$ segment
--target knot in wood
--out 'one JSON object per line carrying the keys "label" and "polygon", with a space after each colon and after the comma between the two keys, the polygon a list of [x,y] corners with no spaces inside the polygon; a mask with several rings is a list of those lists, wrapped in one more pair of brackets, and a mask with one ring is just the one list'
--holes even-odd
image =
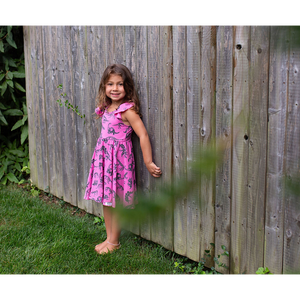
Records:
{"label": "knot in wood", "polygon": [[237,50],[241,50],[242,49],[242,45],[241,44],[237,44],[236,47]]}
{"label": "knot in wood", "polygon": [[258,48],[257,52],[260,54],[262,51],[262,49],[260,48]]}
{"label": "knot in wood", "polygon": [[292,233],[291,229],[287,229],[286,232],[286,234],[287,238],[291,238],[292,237]]}

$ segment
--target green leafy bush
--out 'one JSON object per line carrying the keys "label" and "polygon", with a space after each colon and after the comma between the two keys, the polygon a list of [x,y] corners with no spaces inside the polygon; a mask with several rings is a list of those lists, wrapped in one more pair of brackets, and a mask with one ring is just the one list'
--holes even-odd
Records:
{"label": "green leafy bush", "polygon": [[0,140],[1,144],[0,151],[0,182],[5,185],[8,180],[14,182],[18,182],[24,178],[29,172],[28,133],[27,111],[25,93],[25,68],[23,44],[23,34],[22,27],[18,26],[0,26],[0,116]]}

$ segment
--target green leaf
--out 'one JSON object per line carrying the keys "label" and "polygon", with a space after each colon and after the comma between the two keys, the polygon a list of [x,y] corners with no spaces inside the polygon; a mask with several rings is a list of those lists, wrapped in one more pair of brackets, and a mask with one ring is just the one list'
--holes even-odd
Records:
{"label": "green leaf", "polygon": [[9,86],[10,93],[12,98],[15,103],[17,103],[16,100],[15,96],[14,95],[14,90],[10,87]]}
{"label": "green leaf", "polygon": [[3,96],[7,88],[7,83],[5,80],[2,85],[1,94],[1,96]]}
{"label": "green leaf", "polygon": [[205,271],[203,271],[200,273],[200,277],[206,277],[206,275]]}
{"label": "green leaf", "polygon": [[17,155],[18,157],[22,157],[26,156],[25,152],[24,152],[20,150],[9,150],[9,154],[10,153],[14,155]]}
{"label": "green leaf", "polygon": [[13,73],[9,71],[8,73],[7,71],[6,78],[12,80],[14,76],[13,77]]}
{"label": "green leaf", "polygon": [[12,73],[15,79],[16,78],[25,78],[25,72],[23,72],[13,71]]}
{"label": "green leaf", "polygon": [[14,166],[17,171],[20,172],[21,172],[21,167],[19,163],[17,161]]}
{"label": "green leaf", "polygon": [[22,121],[24,125],[27,119],[28,119],[28,115],[24,115]]}
{"label": "green leaf", "polygon": [[226,248],[225,245],[222,245],[221,247],[225,252]]}
{"label": "green leaf", "polygon": [[19,83],[15,82],[15,87],[19,90],[23,92],[27,92],[25,90]]}
{"label": "green leaf", "polygon": [[7,108],[4,104],[0,102],[0,109],[4,110],[8,109]]}
{"label": "green leaf", "polygon": [[11,130],[12,131],[24,125],[22,120],[18,120],[20,121],[17,121],[14,125]]}
{"label": "green leaf", "polygon": [[9,44],[16,49],[17,49],[17,46],[14,40],[13,40],[11,35],[8,35],[6,38],[6,40],[8,43]]}
{"label": "green leaf", "polygon": [[1,183],[1,184],[6,185],[8,177],[6,176],[8,175],[5,175],[2,180]]}
{"label": "green leaf", "polygon": [[24,125],[22,128],[21,139],[21,143],[22,145],[28,136],[28,125]]}
{"label": "green leaf", "polygon": [[0,82],[5,76],[5,74],[3,73],[1,74],[0,75]]}
{"label": "green leaf", "polygon": [[10,57],[8,57],[8,65],[12,67],[17,67],[16,63],[15,63],[14,59],[13,59]]}
{"label": "green leaf", "polygon": [[5,66],[5,71],[8,71],[9,69],[9,63],[8,59],[4,56],[3,55],[2,59]]}
{"label": "green leaf", "polygon": [[6,80],[7,84],[12,88],[14,88],[14,84],[12,80]]}
{"label": "green leaf", "polygon": [[8,173],[7,176],[8,179],[12,182],[18,183],[19,181],[15,176],[14,174],[10,173]]}
{"label": "green leaf", "polygon": [[3,166],[0,170],[0,181],[4,175],[5,171],[4,172],[5,167]]}
{"label": "green leaf", "polygon": [[0,121],[1,121],[6,125],[8,125],[8,123],[4,116],[3,115],[0,109]]}
{"label": "green leaf", "polygon": [[4,47],[3,42],[4,41],[0,40],[0,52],[4,53]]}
{"label": "green leaf", "polygon": [[23,109],[24,115],[25,115],[29,114],[27,112],[27,107],[25,102],[23,102]]}
{"label": "green leaf", "polygon": [[256,274],[264,274],[264,268],[263,267],[259,267],[257,271],[256,270]]}
{"label": "green leaf", "polygon": [[3,115],[18,116],[23,116],[23,112],[21,110],[17,109],[10,109],[8,110],[4,112],[3,111]]}

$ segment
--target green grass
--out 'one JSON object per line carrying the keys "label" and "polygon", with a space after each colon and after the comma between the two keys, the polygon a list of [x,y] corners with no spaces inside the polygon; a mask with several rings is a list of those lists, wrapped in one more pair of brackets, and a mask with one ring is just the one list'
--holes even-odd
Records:
{"label": "green grass", "polygon": [[0,187],[0,274],[172,274],[174,269],[174,262],[179,256],[154,243],[145,240],[127,231],[123,231],[120,240],[122,247],[117,251],[104,255],[98,255],[94,250],[94,246],[106,238],[104,225],[94,224],[94,217],[57,199],[42,197],[31,195],[30,191],[13,184]]}

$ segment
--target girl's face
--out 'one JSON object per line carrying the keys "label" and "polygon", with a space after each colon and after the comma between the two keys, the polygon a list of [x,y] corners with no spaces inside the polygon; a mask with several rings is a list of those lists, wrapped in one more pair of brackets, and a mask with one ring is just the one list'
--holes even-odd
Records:
{"label": "girl's face", "polygon": [[106,95],[108,97],[113,101],[111,102],[121,102],[122,100],[125,96],[126,95],[123,83],[123,80],[121,76],[116,74],[112,74],[109,78],[105,85]]}

